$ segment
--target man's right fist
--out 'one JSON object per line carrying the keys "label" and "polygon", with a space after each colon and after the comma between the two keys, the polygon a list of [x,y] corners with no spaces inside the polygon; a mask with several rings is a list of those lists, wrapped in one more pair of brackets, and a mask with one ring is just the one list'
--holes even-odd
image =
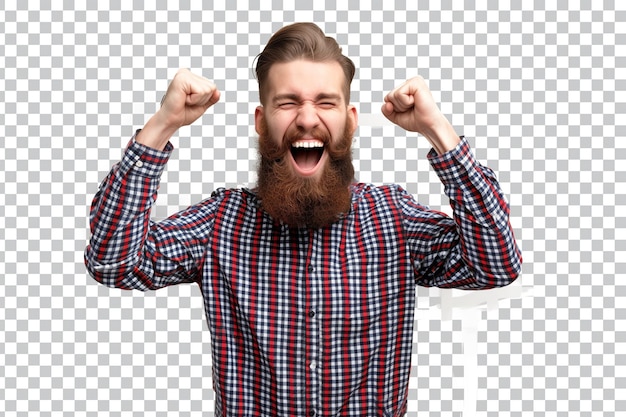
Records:
{"label": "man's right fist", "polygon": [[179,69],[175,76],[169,85],[166,93],[161,102],[161,108],[159,111],[166,122],[177,129],[181,127],[192,123],[205,113],[207,109],[218,101],[220,97],[220,93],[215,84],[209,80],[193,73],[188,69]]}

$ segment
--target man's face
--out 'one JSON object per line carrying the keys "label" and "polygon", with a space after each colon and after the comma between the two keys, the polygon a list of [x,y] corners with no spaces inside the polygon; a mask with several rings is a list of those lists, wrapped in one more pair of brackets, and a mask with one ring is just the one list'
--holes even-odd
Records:
{"label": "man's face", "polygon": [[259,151],[261,158],[258,175],[258,191],[265,209],[274,218],[294,226],[322,227],[334,222],[340,214],[349,210],[351,197],[349,187],[354,178],[351,154],[352,137],[357,125],[356,108],[347,104],[343,92],[344,75],[338,63],[316,63],[301,60],[272,66],[270,70],[268,91],[265,107],[258,107],[255,116],[256,129],[259,136]]}
{"label": "man's face", "polygon": [[285,155],[294,174],[318,180],[328,159],[328,148],[334,142],[342,140],[346,130],[352,135],[357,128],[357,115],[355,107],[348,104],[343,92],[345,77],[340,65],[335,62],[314,62],[306,60],[298,60],[290,62],[274,64],[269,71],[267,95],[265,106],[256,108],[255,121],[257,133],[261,133],[264,127],[269,138],[274,145],[287,151]]}

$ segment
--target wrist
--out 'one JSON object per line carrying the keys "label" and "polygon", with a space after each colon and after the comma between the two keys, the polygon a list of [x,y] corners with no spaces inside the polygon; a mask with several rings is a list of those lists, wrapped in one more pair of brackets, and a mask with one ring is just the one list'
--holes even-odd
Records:
{"label": "wrist", "polygon": [[178,126],[168,121],[161,111],[157,111],[148,121],[142,130],[140,131],[135,140],[143,145],[160,150],[164,149],[171,138],[179,128]]}
{"label": "wrist", "polygon": [[442,115],[426,129],[422,132],[420,132],[431,144],[437,153],[441,155],[455,148],[460,142],[460,138],[451,123]]}

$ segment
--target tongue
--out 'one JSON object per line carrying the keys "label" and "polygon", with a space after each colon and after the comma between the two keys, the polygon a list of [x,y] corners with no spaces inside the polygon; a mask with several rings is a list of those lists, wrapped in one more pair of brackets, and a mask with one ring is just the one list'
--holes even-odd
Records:
{"label": "tongue", "polygon": [[294,153],[294,159],[296,163],[300,168],[305,169],[311,169],[315,167],[319,160],[320,155],[318,150],[299,150]]}

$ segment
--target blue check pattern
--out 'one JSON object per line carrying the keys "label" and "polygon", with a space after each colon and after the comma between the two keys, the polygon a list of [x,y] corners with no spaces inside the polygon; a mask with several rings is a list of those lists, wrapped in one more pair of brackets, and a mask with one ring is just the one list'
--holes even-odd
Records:
{"label": "blue check pattern", "polygon": [[509,208],[492,170],[476,162],[465,137],[455,149],[443,155],[428,154],[429,161],[442,182],[454,212],[453,218],[418,204],[411,195],[397,185],[377,186],[360,183],[352,184],[352,209],[334,224],[318,230],[290,227],[269,217],[253,189],[218,189],[211,197],[160,222],[150,220],[150,210],[156,200],[159,181],[172,150],[171,143],[161,152],[138,144],[132,138],[121,161],[113,167],[94,198],[90,214],[91,239],[84,255],[88,273],[103,285],[126,289],[152,290],[179,283],[197,283],[201,291],[211,334],[216,416],[401,416],[406,412],[415,302],[415,285],[474,290],[506,286],[516,279],[521,269],[521,257],[509,221]]}

